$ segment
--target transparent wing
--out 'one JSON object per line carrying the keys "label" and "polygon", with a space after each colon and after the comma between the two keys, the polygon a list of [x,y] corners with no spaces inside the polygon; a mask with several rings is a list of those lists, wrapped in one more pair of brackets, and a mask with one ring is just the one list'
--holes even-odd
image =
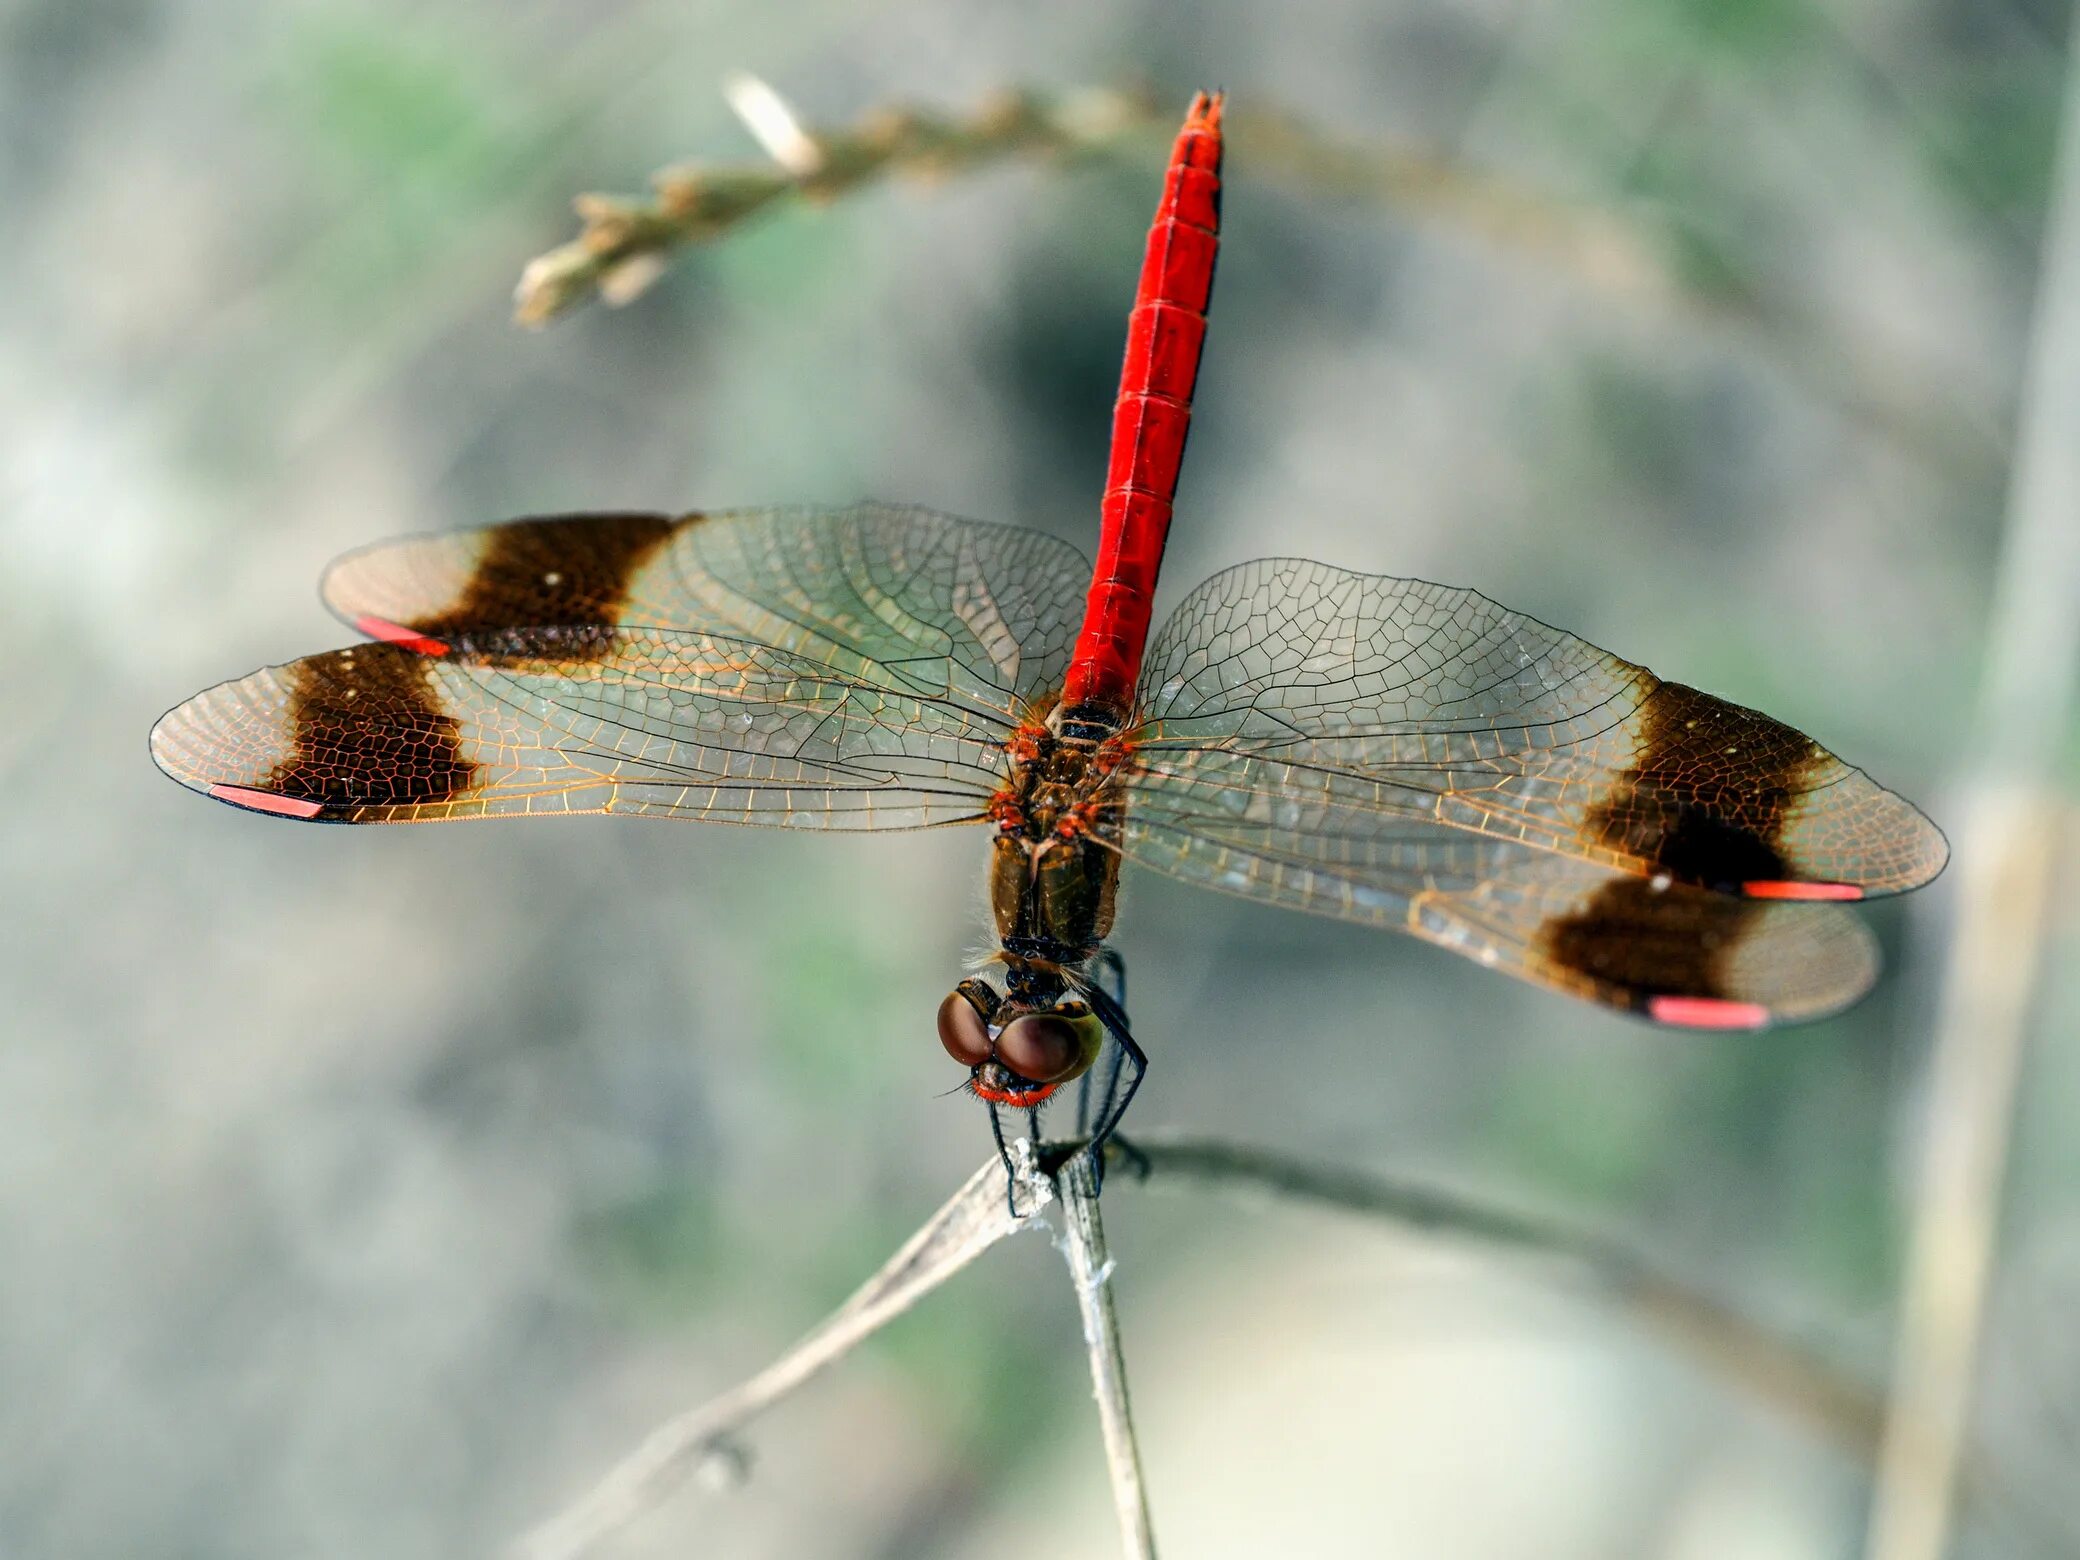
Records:
{"label": "transparent wing", "polygon": [[931,700],[790,652],[702,633],[547,630],[494,630],[440,656],[382,643],[307,658],[210,689],[165,716],[152,733],[155,760],[182,784],[245,807],[321,822],[375,823],[608,812],[827,829],[899,828],[979,821],[999,771],[1001,734],[950,701]]}
{"label": "transparent wing", "polygon": [[1400,930],[1520,979],[1668,1023],[1708,1028],[1749,1028],[1814,1019],[1848,1006],[1869,989],[1878,971],[1875,948],[1858,918],[1836,905],[1759,902],[1609,868],[1517,843],[1416,827],[1286,850],[1268,836],[1218,829],[1145,804],[1137,791],[1126,819],[1126,858],[1202,886],[1285,907]]}
{"label": "transparent wing", "polygon": [[321,590],[328,606],[350,624],[378,638],[438,646],[492,629],[539,626],[689,630],[721,634],[843,666],[872,661],[897,682],[911,673],[929,690],[951,687],[999,714],[1060,682],[1078,624],[1090,565],[1074,547],[1046,534],[897,506],[866,504],[842,510],[790,509],[679,515],[610,514],[549,517],[387,541],[347,554],[328,569]]}
{"label": "transparent wing", "polygon": [[1873,978],[1869,944],[1851,918],[1822,906],[1777,901],[1853,899],[1915,887],[1940,871],[1948,849],[1919,811],[1787,726],[1653,674],[1473,592],[1272,559],[1224,571],[1193,592],[1157,635],[1142,673],[1142,721],[1129,771],[1128,858],[1190,881],[1318,913],[1397,926],[1526,977],[1637,1010],[1683,1021],[1728,1023],[1815,1015],[1853,999]]}
{"label": "transparent wing", "polygon": [[363,823],[607,811],[819,828],[891,828],[974,821],[1002,776],[1004,735],[1063,672],[1087,566],[1073,548],[1042,534],[866,505],[858,509],[678,517],[615,515],[538,520],[385,544],[344,558],[327,577],[327,600],[385,643],[313,657],[214,688],[170,712],[153,731],[154,758],[177,780],[232,803],[292,817]]}

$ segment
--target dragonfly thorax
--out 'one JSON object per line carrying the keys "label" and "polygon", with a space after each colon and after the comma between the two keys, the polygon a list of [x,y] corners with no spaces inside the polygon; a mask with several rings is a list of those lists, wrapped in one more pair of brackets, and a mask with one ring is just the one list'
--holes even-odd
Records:
{"label": "dragonfly thorax", "polygon": [[1082,963],[1095,953],[1113,922],[1124,813],[1123,767],[1130,745],[1118,732],[1076,725],[1073,736],[1059,733],[1051,722],[1035,720],[1023,724],[1007,744],[1008,768],[1005,781],[992,798],[991,813],[997,824],[989,870],[990,900],[1000,940],[1011,959],[1046,964]]}
{"label": "dragonfly thorax", "polygon": [[1129,745],[1111,722],[1057,722],[1042,713],[1022,723],[1005,744],[1006,770],[988,810],[996,825],[987,884],[1002,951],[1005,994],[978,979],[966,981],[942,1004],[937,1027],[948,1053],[971,1068],[971,1090],[991,1103],[1034,1108],[1064,1082],[1087,1072],[1102,1044],[1104,1028],[1087,1004],[1070,994],[1066,970],[1079,967],[1095,956],[1112,925],[1124,810],[1123,771]]}

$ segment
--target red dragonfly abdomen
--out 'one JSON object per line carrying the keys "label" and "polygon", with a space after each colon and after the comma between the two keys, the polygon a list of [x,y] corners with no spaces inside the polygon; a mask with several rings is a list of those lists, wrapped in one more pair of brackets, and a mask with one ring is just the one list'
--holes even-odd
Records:
{"label": "red dragonfly abdomen", "polygon": [[1164,190],[1149,233],[1114,412],[1111,450],[1094,575],[1061,702],[1066,709],[1096,705],[1121,715],[1131,708],[1188,430],[1218,245],[1222,98],[1199,93],[1175,142]]}

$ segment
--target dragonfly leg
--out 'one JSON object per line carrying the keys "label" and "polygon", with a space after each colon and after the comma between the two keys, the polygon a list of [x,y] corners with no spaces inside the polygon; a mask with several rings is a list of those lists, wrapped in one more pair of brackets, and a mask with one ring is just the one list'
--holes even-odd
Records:
{"label": "dragonfly leg", "polygon": [[1095,1122],[1106,1113],[1117,1088],[1122,1052],[1116,1045],[1108,1045],[1101,1063],[1085,1072],[1079,1084],[1076,1119],[1076,1136],[1087,1140],[1092,1136]]}
{"label": "dragonfly leg", "polygon": [[[1104,1154],[1107,1143],[1113,1139],[1131,1101],[1144,1079],[1147,1069],[1145,1054],[1131,1036],[1121,1029],[1114,1034],[1125,1067],[1131,1069],[1124,1089],[1108,1088],[1108,1107],[1089,1137],[1085,1152],[1088,1156],[1094,1191],[1101,1190],[1104,1171]],[[1121,1146],[1124,1155],[1137,1162],[1137,1173],[1146,1175],[1147,1159],[1123,1140]],[[1115,1084],[1120,1064],[1115,1063]]]}
{"label": "dragonfly leg", "polygon": [[[1077,1114],[1077,1135],[1087,1140],[1093,1136],[1094,1115],[1093,1100],[1097,1100],[1097,1112],[1102,1113],[1115,1094],[1122,1052],[1108,1046],[1104,1066],[1102,1087],[1092,1088],[1098,1077],[1098,1069],[1088,1070],[1080,1081]],[[1100,989],[1110,999],[1121,1028],[1125,1028],[1126,973],[1124,959],[1114,948],[1106,947],[1101,949],[1092,961],[1093,978]]]}
{"label": "dragonfly leg", "polygon": [[[1095,1111],[1079,1110],[1078,1133],[1087,1140],[1095,1138],[1097,1125],[1110,1111],[1110,1106],[1118,1091],[1119,1077],[1124,1053],[1122,1048],[1115,1044],[1107,1047],[1103,1065],[1104,1076],[1102,1085],[1093,1094],[1098,1103]],[[1087,1078],[1099,1070],[1094,1068]],[[1088,1099],[1080,1103],[1089,1104]]]}
{"label": "dragonfly leg", "polygon": [[992,1132],[998,1153],[1006,1175],[1006,1191],[1008,1211],[1014,1220],[1022,1218],[1016,1195],[1018,1172],[1006,1142],[997,1103],[991,1100],[988,1105],[988,1113]]}
{"label": "dragonfly leg", "polygon": [[[1147,1058],[1130,1033],[1125,1009],[1101,981],[1108,973],[1124,993],[1124,965],[1115,957],[1099,966],[1100,980],[1083,979],[1076,984],[1108,1031],[1117,1048],[1101,1099],[1099,1114],[1087,1137],[1085,1149],[1094,1190],[1102,1187],[1104,1148],[1122,1119],[1147,1070]],[[1124,1087],[1120,1087],[1120,1071],[1128,1070]]]}

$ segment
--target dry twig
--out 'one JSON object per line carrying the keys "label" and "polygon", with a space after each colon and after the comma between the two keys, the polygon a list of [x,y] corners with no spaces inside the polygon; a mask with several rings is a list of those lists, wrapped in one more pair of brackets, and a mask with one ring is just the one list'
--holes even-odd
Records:
{"label": "dry twig", "polygon": [[1063,1207],[1065,1229],[1061,1243],[1076,1291],[1117,1515],[1127,1560],[1155,1560],[1152,1522],[1129,1405],[1125,1368],[1111,1286],[1113,1264],[1106,1246],[1098,1200],[1085,1156],[1077,1155],[1057,1174],[1056,1184]]}
{"label": "dry twig", "polygon": [[2080,51],[2069,61],[2062,141],[2039,282],[2037,312],[1978,719],[1960,837],[1957,918],[1943,977],[1895,1364],[1894,1394],[1866,1551],[1871,1560],[1934,1560],[1944,1552],[1965,1448],[1982,1313],[1993,1257],[2017,1086],[2041,972],[2054,853],[2043,842],[2058,835],[2061,806],[2050,780],[2080,687],[2080,448],[2073,436],[2080,419]]}
{"label": "dry twig", "polygon": [[[934,176],[1016,155],[1084,156],[1155,144],[1173,125],[1175,107],[1144,92],[1099,89],[1058,96],[1023,90],[995,96],[970,118],[939,116],[914,108],[883,109],[850,128],[807,130],[770,85],[739,75],[726,85],[732,103],[774,162],[735,168],[671,167],[654,176],[651,198],[582,194],[575,203],[582,224],[580,236],[529,263],[516,290],[516,316],[523,324],[541,325],[597,293],[616,304],[640,294],[671,249],[716,238],[786,199],[828,201],[888,172]],[[1662,248],[1607,213],[1554,200],[1517,184],[1408,147],[1342,144],[1276,110],[1258,109],[1236,117],[1231,137],[1250,166],[1265,174],[1340,195],[1378,201],[1461,228],[1511,250],[1524,251],[1594,286],[1669,302],[1682,293]]]}
{"label": "dry twig", "polygon": [[772,89],[750,78],[732,78],[731,99],[776,160],[735,168],[668,167],[653,176],[650,198],[584,193],[573,202],[582,224],[578,238],[536,258],[525,267],[515,294],[516,319],[538,327],[596,294],[615,304],[631,301],[659,274],[663,257],[680,246],[712,240],[784,200],[829,201],[889,171],[939,177],[966,166],[1024,153],[1074,155],[1106,150],[1149,131],[1155,120],[1153,105],[1130,93],[1097,91],[1052,98],[1032,93],[1002,94],[965,119],[908,108],[884,109],[845,129],[807,130]]}
{"label": "dry twig", "polygon": [[[735,1437],[742,1427],[908,1309],[1000,1240],[1022,1227],[1007,1205],[1005,1172],[993,1158],[839,1309],[772,1365],[724,1394],[659,1426],[584,1497],[524,1537],[514,1549],[520,1560],[576,1560],[628,1521],[653,1507],[710,1457],[735,1457]],[[1019,1143],[1021,1209],[1035,1213],[1053,1198],[1052,1182],[1031,1168],[1030,1146]]]}
{"label": "dry twig", "polygon": [[[1114,1155],[1114,1176],[1134,1181],[1134,1170],[1154,1186],[1203,1186],[1246,1197],[1308,1202],[1400,1226],[1479,1242],[1564,1262],[1682,1351],[1768,1405],[1870,1456],[1881,1418],[1877,1394],[1832,1366],[1614,1245],[1416,1182],[1306,1162],[1217,1140],[1160,1137],[1135,1140],[1139,1161]],[[751,1420],[904,1311],[999,1240],[1025,1226],[1007,1211],[1004,1171],[993,1158],[844,1306],[787,1355],[731,1391],[660,1426],[589,1494],[523,1539],[516,1553],[525,1560],[578,1560],[615,1529],[658,1503],[709,1456],[731,1454],[736,1436]],[[1118,1513],[1129,1557],[1153,1555],[1153,1539],[1132,1428],[1110,1285],[1111,1271],[1095,1200],[1079,1182],[1076,1159],[1052,1179],[1033,1168],[1028,1145],[1020,1141],[1020,1206],[1037,1212],[1059,1197],[1067,1228],[1062,1240],[1081,1307]],[[1049,1145],[1047,1162],[1060,1164],[1072,1145]]]}
{"label": "dry twig", "polygon": [[[1230,115],[1237,166],[1334,196],[1364,200],[1471,235],[1608,294],[1760,349],[1825,399],[1950,473],[1985,471],[1998,456],[1986,414],[1928,387],[1929,376],[1866,338],[1844,339],[1829,321],[1805,317],[1719,267],[1708,284],[1678,257],[1701,243],[1668,213],[1615,212],[1554,198],[1515,181],[1410,146],[1339,140],[1272,106],[1258,104]],[[581,233],[526,265],[514,296],[517,320],[538,327],[595,296],[615,306],[638,298],[662,273],[673,250],[719,238],[760,214],[792,201],[829,202],[888,173],[936,177],[1018,155],[1101,156],[1158,144],[1174,123],[1174,107],[1145,91],[1096,89],[1055,96],[1028,90],[1000,93],[967,118],[898,106],[875,111],[850,128],[808,129],[769,84],[738,74],[724,88],[732,104],[773,161],[739,167],[672,166],[654,175],[650,197],[585,193],[574,200]]]}
{"label": "dry twig", "polygon": [[1877,1392],[1696,1287],[1674,1279],[1620,1245],[1421,1183],[1342,1167],[1320,1165],[1217,1140],[1165,1136],[1134,1139],[1149,1163],[1153,1185],[1207,1185],[1232,1195],[1310,1203],[1449,1238],[1463,1239],[1560,1262],[1668,1343],[1783,1414],[1822,1433],[1864,1459],[1873,1456],[1883,1413]]}

